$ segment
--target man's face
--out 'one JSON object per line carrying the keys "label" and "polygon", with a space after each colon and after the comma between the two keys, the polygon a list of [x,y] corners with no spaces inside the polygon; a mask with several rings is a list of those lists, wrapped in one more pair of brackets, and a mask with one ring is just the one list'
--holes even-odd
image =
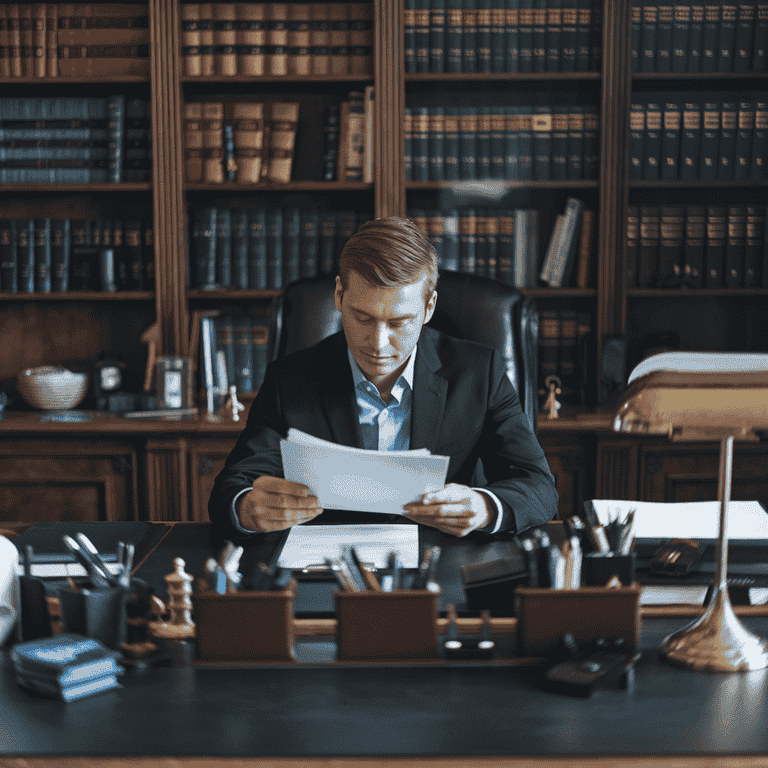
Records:
{"label": "man's face", "polygon": [[411,353],[417,344],[422,326],[433,316],[438,292],[433,292],[426,304],[424,298],[426,276],[417,282],[405,286],[373,287],[354,271],[349,274],[347,289],[342,291],[341,278],[336,278],[335,303],[342,316],[343,327],[350,351],[366,377],[381,391],[388,392],[404,369]]}

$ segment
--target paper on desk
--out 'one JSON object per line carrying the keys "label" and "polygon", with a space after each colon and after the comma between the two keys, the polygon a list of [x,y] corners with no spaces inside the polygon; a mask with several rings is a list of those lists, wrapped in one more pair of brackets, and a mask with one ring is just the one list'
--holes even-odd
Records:
{"label": "paper on desk", "polygon": [[423,493],[443,489],[450,457],[433,455],[424,449],[413,451],[373,451],[342,446],[307,435],[296,430],[289,430],[288,438],[280,441],[285,478],[306,484],[318,498],[321,506],[326,509],[338,509],[390,514],[403,514],[403,505],[419,498]]}
{"label": "paper on desk", "polygon": [[[616,512],[622,521],[630,509],[635,509],[635,535],[637,539],[664,539],[679,538],[702,539],[717,539],[719,534],[720,501],[664,503],[611,500],[594,500],[584,503],[592,505],[601,524],[605,525]],[[729,539],[768,539],[768,513],[758,501],[732,501],[728,505],[727,535]]]}
{"label": "paper on desk", "polygon": [[339,558],[350,545],[355,547],[361,561],[374,564],[376,568],[386,568],[388,552],[397,551],[403,567],[415,569],[418,565],[419,542],[417,525],[403,524],[355,524],[351,525],[301,525],[292,527],[278,560],[280,567],[299,569],[311,565],[324,563],[326,557]]}

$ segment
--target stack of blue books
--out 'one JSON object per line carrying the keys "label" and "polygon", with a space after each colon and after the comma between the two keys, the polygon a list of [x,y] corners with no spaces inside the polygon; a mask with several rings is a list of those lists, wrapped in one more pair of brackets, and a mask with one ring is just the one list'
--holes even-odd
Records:
{"label": "stack of blue books", "polygon": [[115,659],[120,655],[99,641],[72,633],[64,633],[15,644],[10,653],[17,682],[22,686],[67,701],[71,701],[120,687],[116,677],[124,671]]}

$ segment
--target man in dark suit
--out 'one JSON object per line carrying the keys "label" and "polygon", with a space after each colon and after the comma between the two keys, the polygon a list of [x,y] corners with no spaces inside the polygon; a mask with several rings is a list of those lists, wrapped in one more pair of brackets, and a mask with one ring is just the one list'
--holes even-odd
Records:
{"label": "man in dark suit", "polygon": [[323,512],[307,486],[284,479],[279,442],[291,427],[339,444],[378,450],[428,449],[433,453],[450,457],[446,486],[403,507],[408,519],[459,537],[477,530],[490,534],[506,531],[517,532],[549,521],[557,514],[557,495],[546,459],[506,372],[502,356],[494,348],[453,338],[423,326],[431,319],[437,300],[437,256],[431,243],[412,222],[392,217],[366,222],[342,249],[334,299],[342,317],[343,331],[270,365],[241,435],[215,482],[209,503],[209,516],[224,535],[281,530],[312,520]]}

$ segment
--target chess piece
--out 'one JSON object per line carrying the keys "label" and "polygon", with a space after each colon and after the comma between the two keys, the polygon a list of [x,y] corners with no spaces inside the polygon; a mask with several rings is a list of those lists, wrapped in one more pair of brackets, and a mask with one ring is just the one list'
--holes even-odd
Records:
{"label": "chess piece", "polygon": [[547,397],[543,405],[542,411],[546,413],[546,419],[555,419],[559,418],[559,411],[561,407],[561,403],[557,399],[557,395],[562,394],[561,381],[557,376],[548,376],[545,381],[546,390],[540,390],[540,395],[548,391]]}
{"label": "chess piece", "polygon": [[168,621],[152,621],[149,626],[152,634],[159,638],[177,640],[191,639],[195,637],[195,625],[191,617],[192,604],[190,596],[192,589],[193,577],[184,571],[185,561],[178,557],[173,560],[175,571],[164,577],[168,585],[169,597],[167,607],[170,617]]}
{"label": "chess piece", "polygon": [[229,388],[229,396],[222,410],[224,411],[231,410],[231,415],[232,421],[236,422],[240,420],[239,412],[244,410],[245,406],[237,399],[236,385],[231,385]]}

